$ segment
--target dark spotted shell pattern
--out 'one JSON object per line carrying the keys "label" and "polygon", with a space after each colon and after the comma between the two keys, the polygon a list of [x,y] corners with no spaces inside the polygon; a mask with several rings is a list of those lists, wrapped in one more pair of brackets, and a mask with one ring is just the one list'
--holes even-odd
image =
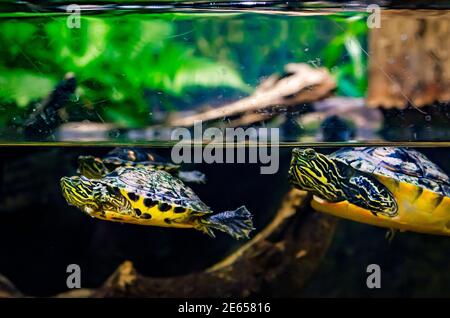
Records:
{"label": "dark spotted shell pattern", "polygon": [[123,189],[128,193],[132,193],[152,200],[186,208],[201,213],[211,213],[210,208],[200,200],[198,196],[194,193],[192,189],[187,186],[181,181],[165,171],[150,169],[143,167],[119,167],[114,171],[106,175],[100,182],[117,189]]}
{"label": "dark spotted shell pattern", "polygon": [[358,147],[350,148],[345,147],[335,152],[328,157],[346,164],[358,170],[371,174],[380,175],[392,178],[401,182],[405,182],[425,188],[445,196],[450,197],[450,180],[448,176],[442,169],[432,162],[423,154],[412,149],[392,147]]}

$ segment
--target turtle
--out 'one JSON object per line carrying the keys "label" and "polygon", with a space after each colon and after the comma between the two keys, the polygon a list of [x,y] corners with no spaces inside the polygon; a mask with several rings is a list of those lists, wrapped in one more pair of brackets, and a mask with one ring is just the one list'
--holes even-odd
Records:
{"label": "turtle", "polygon": [[180,171],[180,165],[174,164],[159,156],[147,150],[131,147],[123,148],[119,147],[114,149],[101,158],[90,156],[78,156],[78,173],[92,179],[97,179],[101,178],[118,167],[123,166],[143,166],[168,172],[186,182],[199,183],[206,183],[206,178],[204,174],[198,171]]}
{"label": "turtle", "polygon": [[185,185],[182,181],[165,171],[133,166],[120,167],[98,179],[90,179],[82,175],[61,178],[60,183],[63,195],[69,205],[75,206],[92,217],[109,221],[154,226],[197,229],[215,238],[213,230],[218,230],[227,233],[236,239],[249,238],[249,233],[253,229],[252,215],[244,205],[235,210],[214,214],[208,206],[199,199],[192,189]]}
{"label": "turtle", "polygon": [[329,155],[322,154],[310,148],[304,149],[297,148],[293,149],[292,159],[288,174],[290,183],[298,189],[308,191],[313,194],[312,206],[316,210],[356,221],[389,228],[393,230],[411,231],[442,235],[450,235],[450,181],[448,176],[442,169],[432,162],[423,154],[413,149],[397,147],[345,147]]}

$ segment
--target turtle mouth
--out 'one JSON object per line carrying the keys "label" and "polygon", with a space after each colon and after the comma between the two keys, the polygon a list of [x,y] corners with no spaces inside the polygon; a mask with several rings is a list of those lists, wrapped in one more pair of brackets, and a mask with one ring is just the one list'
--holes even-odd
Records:
{"label": "turtle mouth", "polygon": [[295,168],[294,163],[295,165],[294,160],[294,158],[292,158],[290,166],[288,172],[288,181],[292,182],[293,181],[295,180],[295,175],[294,170]]}
{"label": "turtle mouth", "polygon": [[298,157],[301,150],[298,148],[294,148],[292,151],[292,152],[289,169],[288,170],[288,180],[291,181],[295,180],[295,171],[298,161]]}

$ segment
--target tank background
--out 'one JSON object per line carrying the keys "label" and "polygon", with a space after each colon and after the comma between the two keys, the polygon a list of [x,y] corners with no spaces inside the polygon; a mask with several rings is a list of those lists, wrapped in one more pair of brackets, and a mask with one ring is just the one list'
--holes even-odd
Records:
{"label": "tank background", "polygon": [[[302,296],[307,297],[450,297],[450,274],[449,270],[450,258],[450,237],[434,236],[409,232],[397,233],[391,244],[384,238],[387,230],[341,219],[338,223],[334,239],[324,259],[315,272],[303,291]],[[381,269],[381,289],[369,289],[366,285],[367,276],[366,269],[369,264],[378,264]]]}

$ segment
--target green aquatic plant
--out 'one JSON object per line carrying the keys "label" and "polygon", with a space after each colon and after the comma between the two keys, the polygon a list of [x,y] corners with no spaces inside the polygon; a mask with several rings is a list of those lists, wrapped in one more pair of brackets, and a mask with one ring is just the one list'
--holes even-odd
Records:
{"label": "green aquatic plant", "polygon": [[[101,120],[112,121],[128,126],[137,126],[149,123],[151,111],[145,95],[145,91],[155,91],[165,95],[180,97],[192,88],[203,87],[228,87],[248,92],[248,87],[242,80],[238,72],[228,64],[200,56],[196,53],[192,44],[177,40],[177,31],[175,24],[165,19],[144,19],[136,15],[132,15],[124,19],[120,17],[110,17],[106,19],[95,17],[82,17],[81,23],[82,27],[78,29],[67,28],[65,18],[38,18],[22,22],[12,19],[6,19],[0,22],[2,46],[0,52],[3,58],[0,64],[0,100],[2,104],[15,103],[20,109],[29,106],[31,101],[43,99],[62,76],[68,72],[74,72],[79,83],[78,92],[86,106],[90,104]],[[164,104],[169,110],[171,105]]]}
{"label": "green aquatic plant", "polygon": [[332,19],[335,24],[342,32],[334,36],[334,37],[323,50],[322,54],[324,58],[325,64],[332,72],[336,79],[338,86],[338,94],[345,96],[360,97],[364,96],[367,89],[367,53],[365,41],[367,34],[367,28],[365,15],[360,14],[355,16],[343,17],[336,17]]}
{"label": "green aquatic plant", "polygon": [[310,16],[306,17],[248,14],[204,14],[168,13],[147,15],[134,13],[124,14],[111,14],[105,15],[82,15],[80,28],[67,28],[65,15],[45,14],[12,15],[0,17],[0,55],[0,105],[9,111],[0,113],[0,125],[4,126],[20,117],[26,117],[35,106],[36,102],[45,98],[66,73],[74,72],[78,84],[76,93],[68,108],[70,115],[69,120],[88,120],[112,122],[125,127],[135,127],[147,125],[155,120],[155,111],[164,112],[184,109],[201,104],[207,93],[223,95],[217,89],[228,89],[233,92],[228,99],[249,95],[264,77],[281,71],[285,64],[293,62],[306,62],[318,67],[327,66],[337,78],[339,94],[361,97],[367,87],[366,60],[363,47],[367,30],[364,19],[358,16]]}

